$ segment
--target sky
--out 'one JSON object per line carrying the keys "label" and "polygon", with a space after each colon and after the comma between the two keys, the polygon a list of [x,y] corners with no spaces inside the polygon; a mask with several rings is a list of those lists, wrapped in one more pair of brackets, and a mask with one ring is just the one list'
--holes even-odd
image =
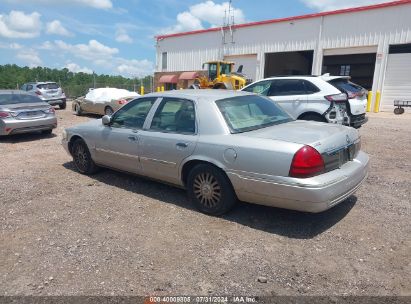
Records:
{"label": "sky", "polygon": [[[0,64],[14,64],[31,67],[42,66],[53,68],[67,68],[73,72],[79,72],[115,75],[127,77],[142,77],[153,73],[155,64],[155,35],[203,29],[222,25],[224,13],[228,6],[228,1],[208,0],[152,0],[148,1],[138,0],[0,0]],[[382,0],[258,0],[232,0],[236,24],[298,15],[385,2],[391,2]]]}

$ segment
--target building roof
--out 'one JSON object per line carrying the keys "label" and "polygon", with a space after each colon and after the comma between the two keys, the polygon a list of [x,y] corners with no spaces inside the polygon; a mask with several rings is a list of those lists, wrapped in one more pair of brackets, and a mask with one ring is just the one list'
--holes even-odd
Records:
{"label": "building roof", "polygon": [[[283,18],[266,20],[264,21],[245,23],[241,24],[237,24],[233,26],[234,29],[275,23],[295,21],[296,20],[307,19],[326,16],[341,14],[349,13],[366,11],[384,8],[388,7],[392,7],[407,4],[411,4],[411,0],[399,0],[395,1],[372,5],[351,8],[317,13]],[[175,37],[197,34],[211,32],[220,31],[222,27],[215,27],[217,28],[212,28],[200,30],[185,32],[169,34],[161,35],[156,36],[157,41],[168,38]]]}

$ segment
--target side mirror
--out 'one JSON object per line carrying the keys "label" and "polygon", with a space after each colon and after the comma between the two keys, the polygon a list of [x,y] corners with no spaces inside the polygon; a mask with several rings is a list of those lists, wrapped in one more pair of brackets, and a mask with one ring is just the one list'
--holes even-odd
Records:
{"label": "side mirror", "polygon": [[111,116],[107,115],[104,115],[102,118],[102,124],[106,126],[110,125],[111,121]]}

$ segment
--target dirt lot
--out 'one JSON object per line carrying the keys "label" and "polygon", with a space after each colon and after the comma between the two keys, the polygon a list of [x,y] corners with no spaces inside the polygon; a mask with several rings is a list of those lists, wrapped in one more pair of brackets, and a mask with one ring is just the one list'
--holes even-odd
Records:
{"label": "dirt lot", "polygon": [[[396,117],[390,113],[371,114],[369,123],[361,129],[363,148],[371,156],[371,168],[368,180],[355,195],[333,209],[320,214],[307,214],[241,203],[229,214],[221,218],[207,216],[193,210],[186,198],[184,191],[129,175],[105,170],[92,177],[83,176],[76,172],[70,158],[60,145],[61,132],[64,127],[96,118],[73,116],[70,110],[58,110],[59,126],[52,136],[26,135],[0,139],[0,209],[1,223],[0,246],[0,295],[131,295],[192,294],[314,295],[411,295],[411,227],[410,223],[411,199],[411,113]],[[257,282],[259,277],[266,277],[267,283]]]}

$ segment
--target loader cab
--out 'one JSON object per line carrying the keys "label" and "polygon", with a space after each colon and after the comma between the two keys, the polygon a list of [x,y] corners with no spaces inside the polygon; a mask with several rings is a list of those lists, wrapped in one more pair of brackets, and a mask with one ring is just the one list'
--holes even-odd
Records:
{"label": "loader cab", "polygon": [[234,63],[230,62],[218,61],[212,61],[204,64],[203,65],[203,70],[207,67],[208,76],[211,81],[215,80],[216,79],[220,79],[221,75],[227,75],[231,74]]}

